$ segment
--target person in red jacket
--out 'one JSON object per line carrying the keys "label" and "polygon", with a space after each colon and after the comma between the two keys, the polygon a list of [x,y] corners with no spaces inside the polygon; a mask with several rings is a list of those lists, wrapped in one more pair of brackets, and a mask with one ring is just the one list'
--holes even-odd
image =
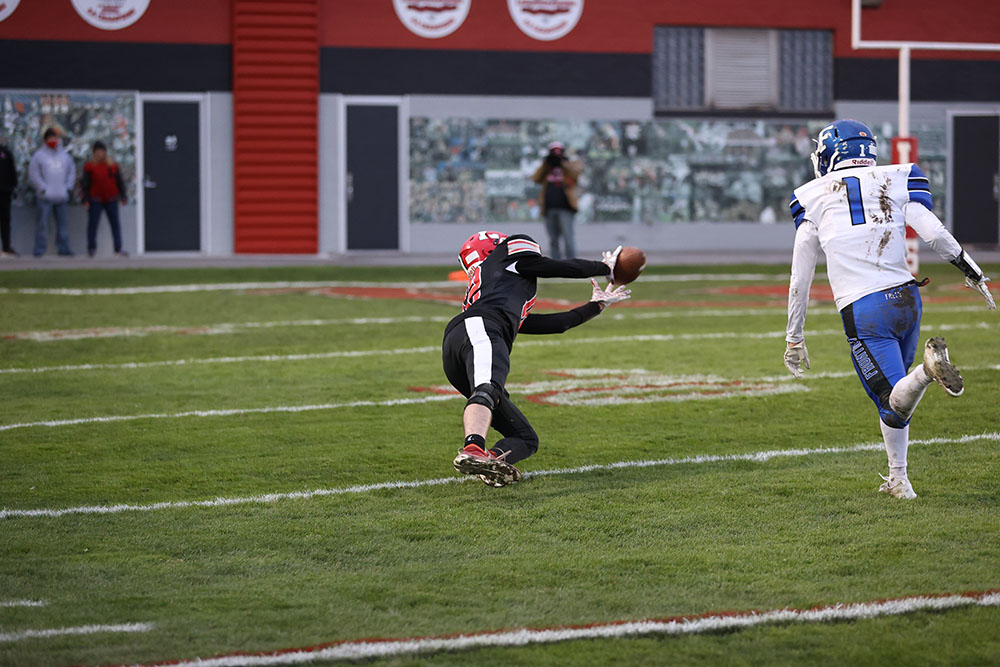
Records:
{"label": "person in red jacket", "polygon": [[91,158],[83,167],[82,186],[84,206],[88,208],[89,216],[87,233],[88,237],[88,253],[92,258],[96,252],[96,234],[102,211],[106,212],[111,226],[115,255],[126,256],[122,248],[122,237],[118,203],[126,204],[126,193],[119,166],[111,159],[103,142],[97,140],[93,145]]}

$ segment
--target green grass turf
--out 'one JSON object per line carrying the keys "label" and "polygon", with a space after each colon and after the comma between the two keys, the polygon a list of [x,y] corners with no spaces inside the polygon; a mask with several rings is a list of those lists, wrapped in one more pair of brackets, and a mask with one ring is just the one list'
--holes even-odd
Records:
{"label": "green grass turf", "polygon": [[[499,491],[474,483],[212,508],[0,520],[0,599],[47,599],[45,608],[0,608],[0,632],[92,624],[153,622],[153,632],[0,642],[0,665],[88,664],[179,659],[242,651],[264,651],[345,639],[445,634],[527,626],[542,627],[731,610],[799,607],[1000,587],[1000,488],[996,442],[914,445],[909,462],[918,500],[906,504],[875,493],[886,455],[876,451],[542,476]],[[415,405],[133,421],[0,431],[0,507],[24,509],[203,499],[451,476],[450,459],[461,438],[460,400]],[[769,396],[592,407],[539,406],[512,392],[543,438],[540,452],[521,467],[528,471],[628,460],[852,445],[880,439],[875,412],[853,375],[801,382],[807,391]],[[4,424],[74,418],[421,397],[411,387],[444,384],[438,352],[385,356],[0,375]],[[996,607],[823,625],[770,626],[705,636],[593,641],[394,659],[393,664],[785,664],[818,663],[985,664],[1000,661]],[[718,286],[780,287],[783,281],[637,282],[635,299],[690,302],[689,308],[614,309],[546,346],[521,336],[513,356],[512,384],[552,380],[546,371],[588,368],[646,369],[666,374],[710,374],[730,379],[781,376],[783,309],[754,307],[774,296],[720,294]],[[413,316],[442,319],[455,310],[449,305],[414,300],[350,300],[321,294],[214,292],[80,297],[13,293],[0,294],[0,333],[50,329]],[[149,336],[43,342],[4,339],[1,368],[407,348],[439,345],[443,322],[256,328],[225,335],[153,334]],[[982,304],[950,266],[926,266],[924,330],[959,325],[945,334],[968,385],[964,396],[953,400],[933,386],[916,413],[911,438],[947,438],[998,430],[997,313],[955,310]],[[22,272],[0,274],[0,287],[72,287],[294,280],[441,280],[445,268],[345,268]],[[814,372],[849,373],[852,366],[841,334],[839,318],[825,303],[807,321],[807,339]],[[673,267],[649,273],[782,273],[787,267]],[[583,301],[588,285],[544,284],[542,297]],[[662,342],[576,342],[582,339],[668,333],[684,338]],[[709,315],[698,303],[746,303],[732,315]],[[763,341],[735,334],[777,334]],[[723,340],[696,335],[734,333]]]}

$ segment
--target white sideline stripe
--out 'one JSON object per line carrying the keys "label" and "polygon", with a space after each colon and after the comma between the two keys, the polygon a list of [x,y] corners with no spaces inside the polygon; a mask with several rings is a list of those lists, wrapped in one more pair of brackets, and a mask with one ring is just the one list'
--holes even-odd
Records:
{"label": "white sideline stripe", "polygon": [[687,635],[743,629],[764,624],[793,623],[823,623],[901,615],[928,610],[940,611],[973,606],[987,607],[1000,606],[1000,593],[978,593],[974,594],[957,594],[938,597],[918,596],[892,600],[857,603],[842,603],[805,610],[788,608],[765,611],[748,611],[648,620],[601,623],[588,626],[541,629],[524,628],[495,632],[484,632],[455,636],[375,640],[353,640],[329,646],[254,655],[234,655],[188,661],[172,661],[158,664],[179,667],[221,667],[282,665],[334,660],[359,660],[490,647],[514,647],[588,639],[626,638],[653,635]]}
{"label": "white sideline stripe", "polygon": [[41,607],[46,606],[49,602],[42,600],[36,600],[23,599],[19,600],[10,600],[0,601],[0,608],[27,607]]}
{"label": "white sideline stripe", "polygon": [[128,623],[126,624],[104,625],[92,625],[46,629],[32,629],[13,632],[0,633],[0,642],[9,642],[35,638],[47,638],[70,635],[86,635],[100,633],[127,633],[148,632],[156,627],[151,623]]}
{"label": "white sideline stripe", "polygon": [[109,416],[46,421],[1,425],[0,431],[43,426],[52,427],[98,423],[118,422],[147,419],[168,419],[190,417],[208,417],[274,413],[291,413],[359,407],[388,407],[400,405],[419,404],[461,398],[458,393],[454,395],[435,395],[416,398],[395,399],[379,401],[358,401],[338,403],[292,406],[273,406],[269,407],[199,410],[176,413],[155,413],[136,415],[113,415]]}
{"label": "white sideline stripe", "polygon": [[[290,281],[187,284],[97,288],[0,288],[0,293],[75,296],[100,296],[228,291],[267,289],[302,289],[367,287],[406,288],[438,288],[462,285],[457,281],[445,281],[403,282],[356,281]],[[733,273],[703,274],[646,275],[642,277],[642,282],[738,281],[787,281],[790,274]],[[551,279],[546,282],[580,282],[569,279]]]}
{"label": "white sideline stripe", "polygon": [[[0,368],[0,374],[14,374],[71,371],[129,369],[206,364],[295,361],[329,359],[347,357],[385,356],[439,352],[440,346],[421,346],[420,347],[372,350],[360,350],[284,355],[268,355],[169,360],[145,362],[129,362],[110,364],[82,364],[26,368]],[[715,332],[672,334],[641,334],[622,336],[584,337],[560,337],[556,340],[529,340],[521,339],[516,343],[519,348],[523,347],[616,342],[664,342],[711,339],[785,339],[785,331],[771,331],[755,333],[733,332]],[[923,331],[949,331],[1000,328],[1000,323],[978,322],[969,323],[922,326]],[[807,338],[830,335],[845,335],[842,329],[807,331]]]}
{"label": "white sideline stripe", "polygon": [[[362,494],[374,491],[419,488],[461,483],[471,480],[470,476],[453,476],[444,478],[409,481],[394,481],[335,488],[237,497],[219,497],[209,500],[187,501],[167,501],[145,505],[129,504],[80,506],[55,509],[0,509],[0,520],[21,517],[40,517],[57,518],[67,515],[90,514],[114,514],[129,511],[145,512],[166,509],[197,507],[216,507],[251,504],[266,504],[291,499],[310,499],[316,497]],[[524,478],[564,475],[606,470],[743,461],[761,463],[780,457],[798,457],[819,454],[834,454],[881,450],[884,446],[881,441],[842,447],[806,448],[761,451],[741,454],[706,455],[648,460],[631,460],[602,464],[527,472]],[[934,438],[911,440],[909,445],[962,444],[983,440],[1000,441],[1000,432],[985,432],[981,434],[969,434],[954,438]]]}
{"label": "white sideline stripe", "polygon": [[[0,334],[0,338],[11,340],[30,340],[36,342],[55,342],[59,341],[121,337],[143,337],[160,334],[209,335],[228,335],[250,330],[277,328],[314,327],[349,325],[442,323],[450,321],[451,316],[401,316],[397,317],[368,317],[337,319],[323,319],[222,323],[195,325],[151,325],[139,327],[101,327],[74,329],[32,330]],[[617,313],[607,316],[617,321],[629,319],[643,320],[688,317],[729,317],[774,316],[785,311],[784,307],[741,309],[710,309],[698,307],[680,307],[663,311]],[[935,313],[981,312],[982,306],[943,306],[934,308]],[[837,314],[836,309],[817,307],[810,310],[811,315]]]}

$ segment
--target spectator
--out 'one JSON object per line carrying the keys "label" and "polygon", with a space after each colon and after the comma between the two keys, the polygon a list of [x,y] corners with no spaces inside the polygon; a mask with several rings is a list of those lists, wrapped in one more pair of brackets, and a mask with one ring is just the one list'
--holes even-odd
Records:
{"label": "spectator", "polygon": [[[572,163],[565,157],[565,146],[561,142],[555,141],[548,145],[549,152],[533,176],[533,181],[543,186],[539,199],[541,212],[544,217],[550,242],[552,258],[576,258],[576,253],[573,224],[574,215],[578,209],[577,181],[580,173],[580,167]],[[561,238],[564,250],[559,249]]]}
{"label": "spectator", "polygon": [[126,192],[118,164],[111,159],[103,142],[97,140],[93,145],[90,160],[84,164],[81,184],[84,204],[89,213],[87,233],[88,255],[92,257],[96,254],[96,234],[102,211],[106,212],[112,232],[115,256],[127,256],[122,247],[122,238],[118,203],[126,204]]}
{"label": "spectator", "polygon": [[11,246],[11,199],[18,182],[16,166],[12,153],[4,140],[0,140],[0,240],[2,240],[2,250],[0,250],[0,257],[18,256]]}
{"label": "spectator", "polygon": [[69,244],[68,219],[68,203],[71,189],[76,181],[75,164],[67,152],[62,148],[58,132],[51,127],[46,129],[43,136],[44,144],[32,157],[29,167],[29,175],[38,197],[37,205],[38,209],[36,218],[34,256],[39,257],[45,254],[48,245],[47,234],[48,221],[53,214],[56,220],[58,253],[62,256],[73,256]]}

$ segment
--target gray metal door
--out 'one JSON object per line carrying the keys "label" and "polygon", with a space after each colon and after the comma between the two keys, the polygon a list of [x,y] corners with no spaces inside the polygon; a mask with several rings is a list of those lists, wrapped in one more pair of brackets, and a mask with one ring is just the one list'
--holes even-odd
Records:
{"label": "gray metal door", "polygon": [[347,105],[347,250],[394,250],[399,248],[398,107],[390,105]]}
{"label": "gray metal door", "polygon": [[201,221],[199,104],[195,102],[145,101],[143,107],[144,175],[144,234],[146,251],[199,251],[201,247]]}
{"label": "gray metal door", "polygon": [[954,235],[960,243],[997,245],[1000,232],[1000,115],[957,115],[953,117],[952,138],[952,210]]}

